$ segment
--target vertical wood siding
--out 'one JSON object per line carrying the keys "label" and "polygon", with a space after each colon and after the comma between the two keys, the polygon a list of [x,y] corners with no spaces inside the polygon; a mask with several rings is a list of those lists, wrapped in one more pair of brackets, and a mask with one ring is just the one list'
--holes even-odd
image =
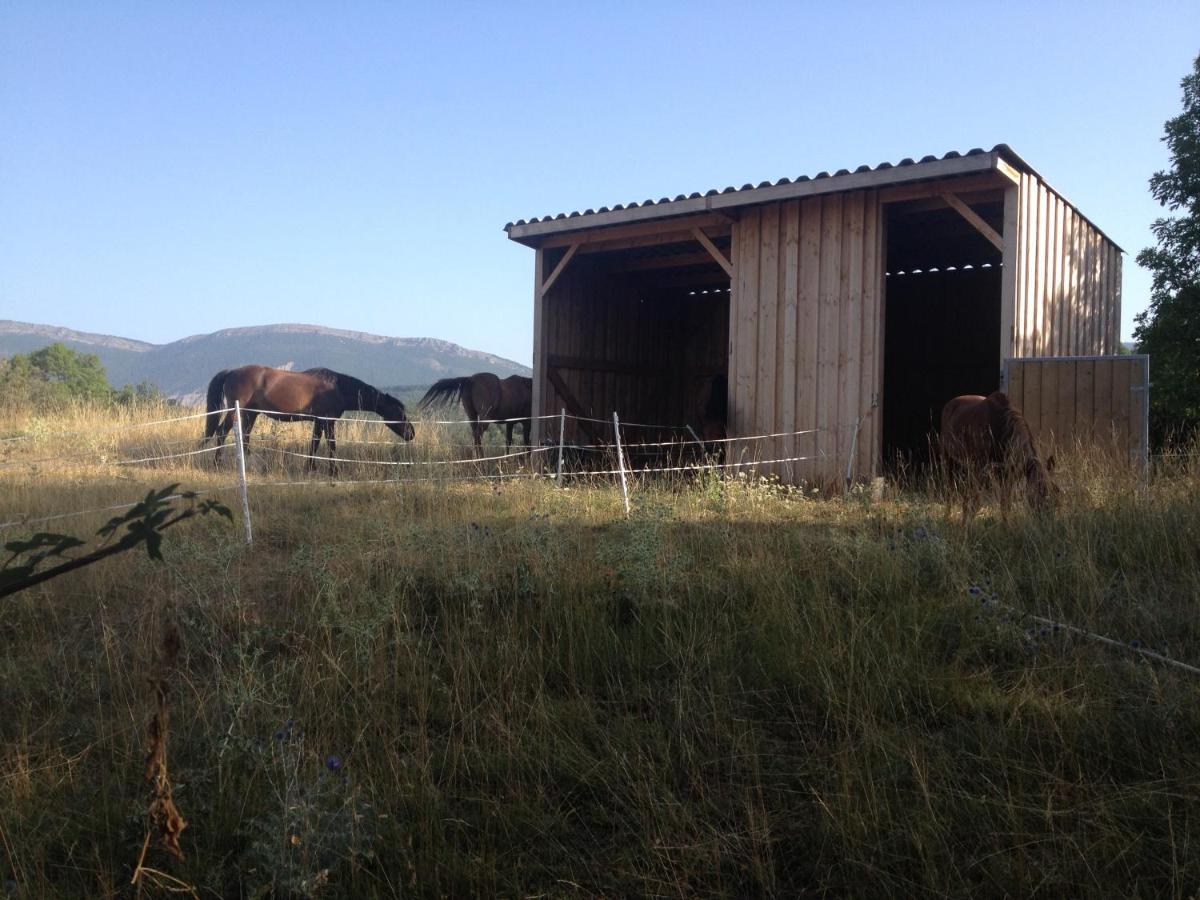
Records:
{"label": "vertical wood siding", "polygon": [[[638,429],[623,436],[623,441],[634,442],[660,439],[668,430],[694,424],[697,402],[704,378],[726,370],[729,317],[728,293],[690,294],[682,290],[653,293],[638,286],[636,280],[614,276],[581,255],[573,260],[541,302],[544,357],[587,416],[602,421],[592,430],[605,440],[611,439],[611,416],[615,410],[624,421],[664,426],[661,430]],[[542,382],[535,412],[554,417],[569,404],[546,373],[538,372]],[[588,434],[569,419],[566,434],[567,441],[588,441]],[[558,423],[543,423],[542,434],[557,439]]]}
{"label": "vertical wood siding", "polygon": [[1090,451],[1110,452],[1138,466],[1144,466],[1147,458],[1148,393],[1146,387],[1148,375],[1148,356],[1086,356],[1060,359],[1045,358],[1008,360],[1006,364],[1006,390],[1011,400],[1030,423],[1042,454],[1069,452],[1084,448]]}
{"label": "vertical wood siding", "polygon": [[1121,251],[1033,174],[1022,174],[1018,198],[1018,226],[1012,356],[1064,356],[1116,354],[1119,340]]}
{"label": "vertical wood siding", "polygon": [[883,285],[881,215],[877,192],[866,191],[788,201],[746,210],[733,228],[735,278],[730,309],[729,377],[732,435],[747,436],[816,429],[816,433],[734,444],[730,455],[747,460],[806,456],[805,460],[766,467],[787,479],[839,485],[849,467],[856,478],[876,473],[882,436],[881,418],[873,408],[881,393]]}

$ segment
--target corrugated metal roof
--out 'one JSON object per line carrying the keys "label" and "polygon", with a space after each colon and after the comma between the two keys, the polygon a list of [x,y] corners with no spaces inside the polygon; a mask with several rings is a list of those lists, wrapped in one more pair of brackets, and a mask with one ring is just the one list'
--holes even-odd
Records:
{"label": "corrugated metal roof", "polygon": [[[1045,179],[1006,144],[998,144],[990,150],[974,148],[965,152],[950,151],[940,156],[926,155],[919,159],[905,158],[896,163],[885,161],[873,166],[861,165],[852,170],[843,168],[832,173],[823,171],[814,176],[805,175],[754,184],[748,183],[740,187],[728,186],[724,188],[641,201],[517,220],[506,224],[503,229],[514,239],[519,239],[511,233],[513,229],[531,225],[563,222],[562,232],[609,224],[606,220],[614,217],[604,215],[627,210],[646,209],[645,220],[698,211],[698,201],[708,202],[706,198],[721,197],[720,207],[729,207],[773,200],[769,189],[828,179],[827,191],[838,191],[838,179],[847,179],[847,189],[854,189],[852,182],[862,180],[849,177],[895,170],[896,182],[908,182],[920,179],[919,169],[923,166],[959,159],[995,154],[1013,167],[1036,176],[1045,184]],[[942,167],[929,165],[930,170]]]}
{"label": "corrugated metal roof", "polygon": [[[722,194],[733,194],[794,183],[831,178],[852,174],[850,169],[841,169],[831,174],[827,171],[823,171],[814,176],[802,175],[794,179],[782,178],[776,181],[763,181],[756,185],[748,183],[739,188],[730,186],[720,189],[711,189],[703,193],[680,194],[672,198],[650,199],[594,209],[554,214],[509,222],[503,227],[508,230],[515,226],[586,216],[613,211],[666,204]],[[964,153],[950,151],[941,156],[928,155],[918,160],[906,158],[897,163],[882,162],[875,166],[861,165],[853,170],[854,174],[906,167],[941,160],[955,159],[965,156],[977,156],[989,152],[978,147]],[[994,150],[1008,149],[1006,145],[998,145]]]}

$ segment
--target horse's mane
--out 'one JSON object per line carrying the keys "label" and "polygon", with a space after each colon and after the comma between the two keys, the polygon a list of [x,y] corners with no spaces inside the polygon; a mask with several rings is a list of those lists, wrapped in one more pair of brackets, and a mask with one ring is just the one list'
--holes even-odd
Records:
{"label": "horse's mane", "polygon": [[1037,464],[1037,454],[1031,430],[1023,415],[1013,407],[1005,393],[996,391],[986,397],[989,411],[989,423],[994,440],[993,445],[997,454],[1001,457],[1010,452],[1016,452],[1021,462],[1028,466]]}
{"label": "horse's mane", "polygon": [[321,367],[306,369],[305,373],[322,378],[334,384],[344,397],[353,396],[361,397],[367,402],[374,403],[378,397],[384,396],[384,392],[356,377]]}

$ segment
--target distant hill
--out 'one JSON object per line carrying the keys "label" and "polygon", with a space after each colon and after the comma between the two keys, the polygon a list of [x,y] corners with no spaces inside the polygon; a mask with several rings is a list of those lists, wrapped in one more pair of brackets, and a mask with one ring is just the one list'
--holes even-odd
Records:
{"label": "distant hill", "polygon": [[113,336],[79,332],[60,327],[0,320],[0,356],[27,353],[57,341],[100,357],[114,387],[149,379],[168,395],[189,402],[200,398],[211,376],[221,369],[252,363],[299,369],[321,366],[350,374],[381,387],[425,386],[440,378],[490,371],[502,377],[513,374],[531,375],[529,368],[513,361],[434,338],[399,338],[299,324],[287,324],[229,329],[159,345]]}

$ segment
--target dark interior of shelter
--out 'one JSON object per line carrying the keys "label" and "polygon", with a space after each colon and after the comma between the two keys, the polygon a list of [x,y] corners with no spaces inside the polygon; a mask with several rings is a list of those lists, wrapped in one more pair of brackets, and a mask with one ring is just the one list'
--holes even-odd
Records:
{"label": "dark interior of shelter", "polygon": [[[921,201],[887,206],[883,415],[883,461],[886,470],[920,472],[929,464],[943,404],[960,394],[986,394],[999,388],[1002,253],[955,210]],[[998,233],[1002,232],[1003,202],[998,194],[991,198],[972,198],[969,205]]]}
{"label": "dark interior of shelter", "polygon": [[[612,436],[611,417],[615,410],[623,422],[622,440],[634,444],[687,436],[687,426],[696,427],[701,396],[715,376],[724,376],[728,366],[730,279],[725,271],[695,239],[682,236],[680,242],[608,249],[578,254],[563,273],[544,306],[543,325],[547,342],[548,411],[553,414],[565,406],[569,412],[602,421],[568,424],[568,439],[590,443],[608,442]],[[712,237],[713,244],[728,258],[731,240],[727,234]],[[548,265],[554,266],[554,255],[548,255]]]}

